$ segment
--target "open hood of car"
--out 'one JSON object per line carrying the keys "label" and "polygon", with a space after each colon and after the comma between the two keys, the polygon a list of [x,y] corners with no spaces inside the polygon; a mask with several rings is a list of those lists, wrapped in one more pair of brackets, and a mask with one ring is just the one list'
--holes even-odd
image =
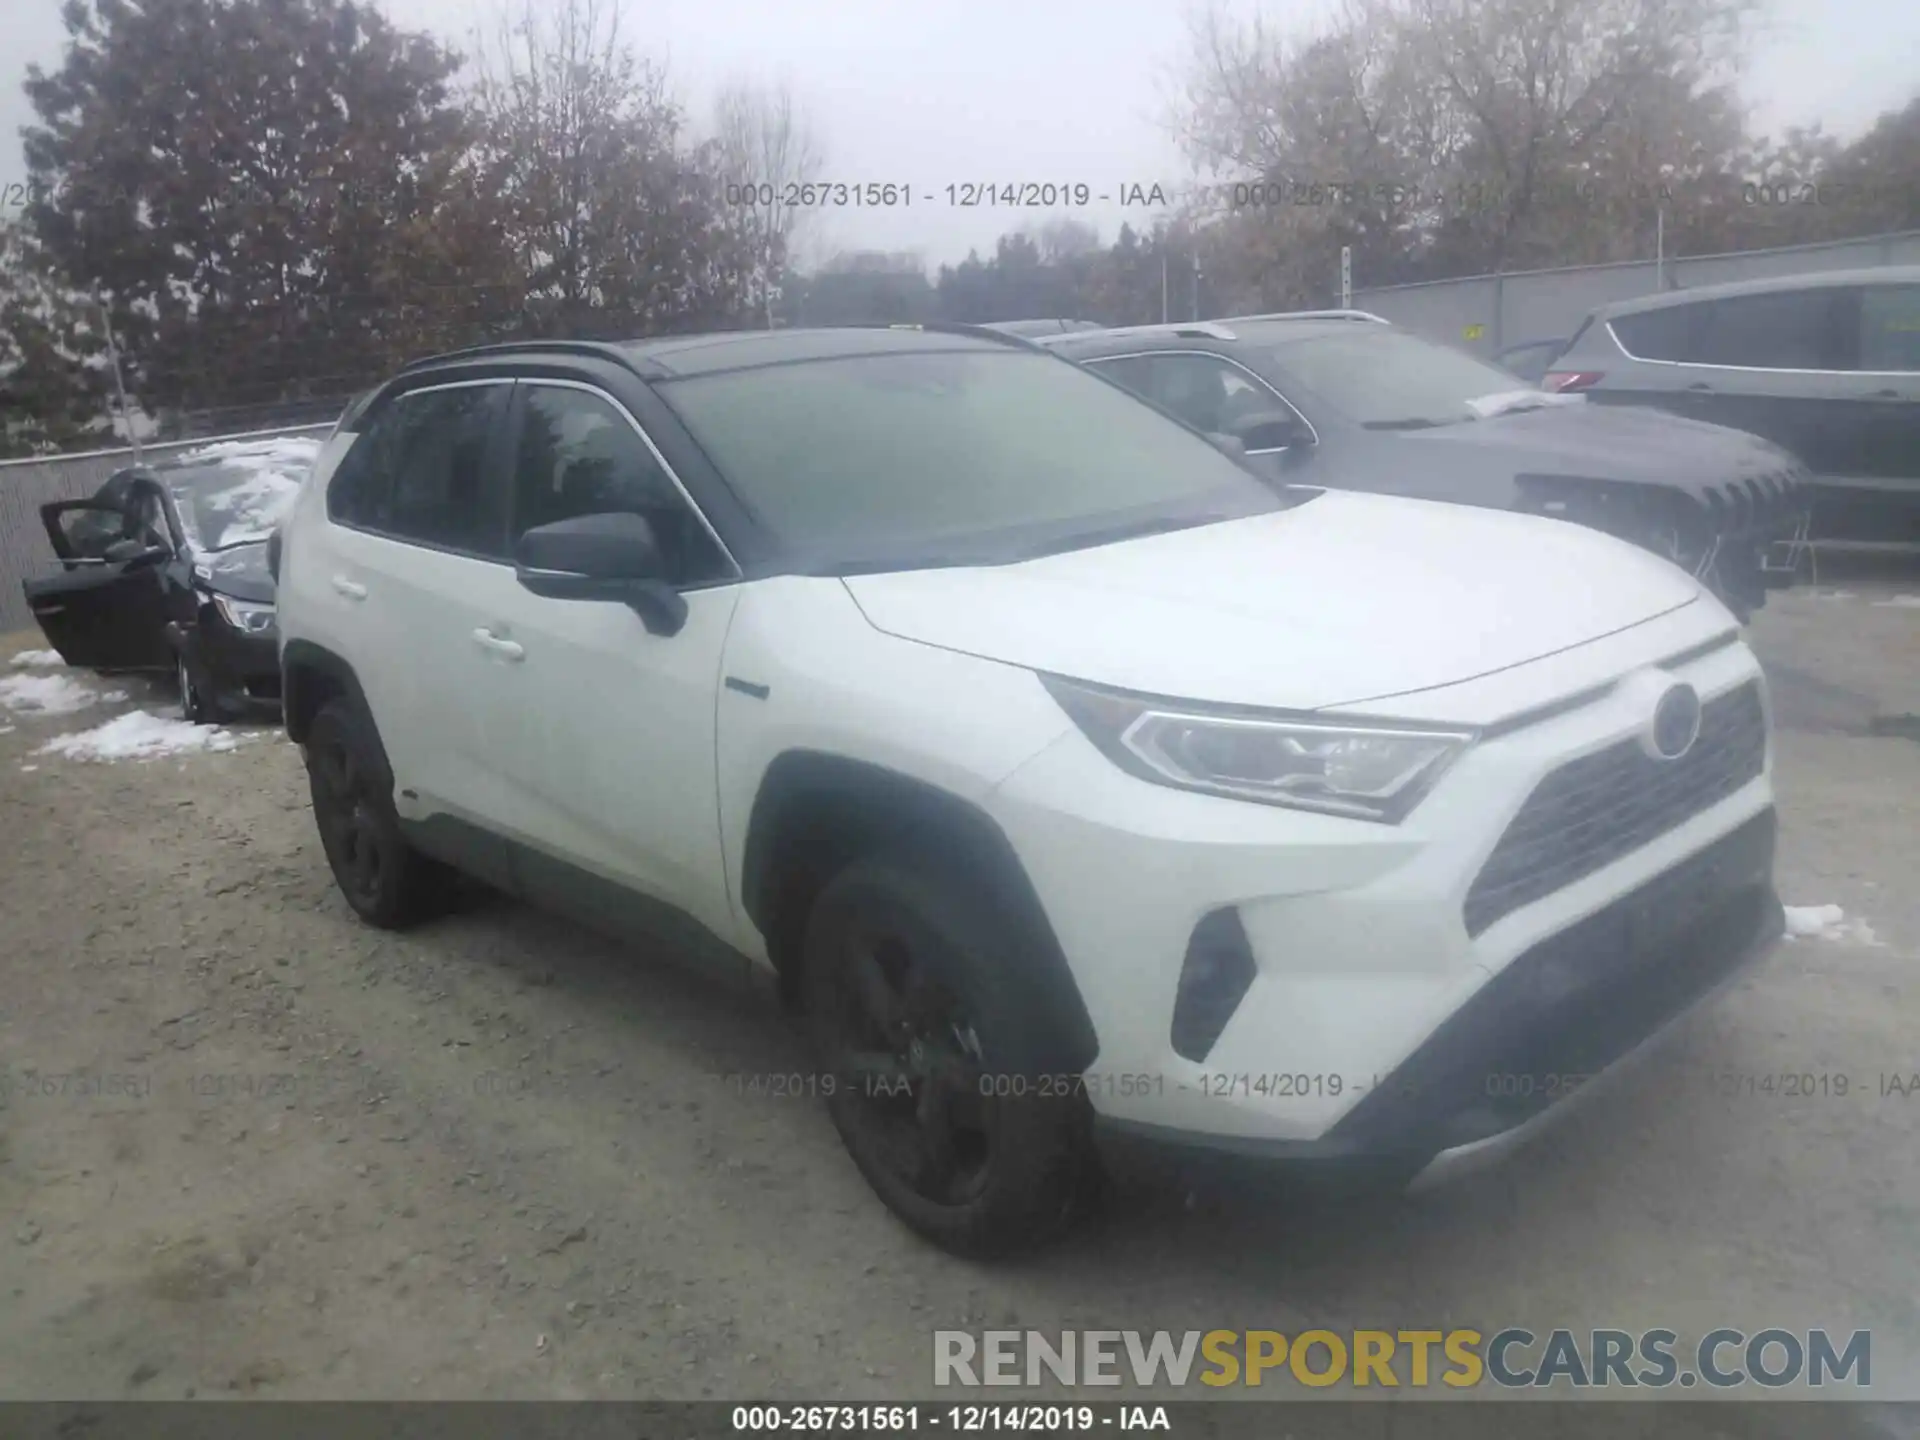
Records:
{"label": "open hood of car", "polygon": [[997,567],[950,568],[850,577],[844,581],[869,621],[884,633],[1041,671],[1151,694],[1224,704],[1300,710],[1336,707],[1452,685],[1590,642],[1696,602],[1704,592],[1685,572],[1622,541],[1564,522],[1453,505],[1355,493],[1327,492],[1285,511]]}

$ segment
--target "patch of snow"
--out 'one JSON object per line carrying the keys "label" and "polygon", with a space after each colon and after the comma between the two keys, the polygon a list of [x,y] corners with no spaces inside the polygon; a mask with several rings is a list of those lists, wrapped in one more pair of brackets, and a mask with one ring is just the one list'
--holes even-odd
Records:
{"label": "patch of snow", "polygon": [[1856,592],[1849,592],[1842,590],[1834,590],[1828,591],[1814,590],[1809,592],[1813,599],[1842,600],[1858,598]]}
{"label": "patch of snow", "polygon": [[122,715],[90,730],[53,738],[35,753],[57,753],[72,759],[104,761],[123,759],[145,759],[194,751],[232,751],[240,738],[221,728],[201,725],[137,710]]}
{"label": "patch of snow", "polygon": [[1871,602],[1877,608],[1920,608],[1920,595],[1899,595],[1886,599]]}
{"label": "patch of snow", "polygon": [[1848,919],[1842,907],[1834,904],[1810,906],[1784,906],[1787,940],[1805,938],[1856,944],[1873,948],[1884,948],[1884,942],[1880,940],[1869,923],[1863,918]]}
{"label": "patch of snow", "polygon": [[235,473],[235,484],[210,494],[198,491],[183,499],[182,511],[191,514],[202,547],[213,551],[269,539],[275,524],[294,499],[321,448],[319,441],[304,437],[282,437],[259,441],[233,441],[197,448],[178,457],[183,462],[217,462],[222,471]]}
{"label": "patch of snow", "polygon": [[1535,388],[1523,388],[1496,392],[1466,401],[1468,408],[1477,418],[1485,419],[1518,410],[1586,404],[1586,395],[1545,391]]}
{"label": "patch of snow", "polygon": [[32,764],[23,764],[20,768],[23,773],[28,773],[37,771],[40,767]]}
{"label": "patch of snow", "polygon": [[[88,687],[62,674],[21,674],[0,676],[0,704],[12,710],[46,714],[67,714],[91,706],[103,697]],[[115,692],[124,700],[124,692]]]}
{"label": "patch of snow", "polygon": [[44,649],[24,651],[13,656],[11,663],[15,667],[64,668],[64,662],[56,651]]}
{"label": "patch of snow", "polygon": [[1845,919],[1843,908],[1837,905],[1828,904],[1813,906],[1785,906],[1786,929],[1789,935],[1796,936],[1818,935],[1838,927]]}
{"label": "patch of snow", "polygon": [[0,725],[0,734],[4,734],[13,733],[16,727],[11,725]]}

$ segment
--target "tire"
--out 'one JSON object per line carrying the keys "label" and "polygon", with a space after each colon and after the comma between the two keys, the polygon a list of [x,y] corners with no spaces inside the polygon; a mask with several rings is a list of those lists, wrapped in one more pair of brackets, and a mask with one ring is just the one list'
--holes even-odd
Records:
{"label": "tire", "polygon": [[199,724],[210,723],[214,718],[205,695],[193,677],[184,649],[176,651],[176,680],[182,716],[188,723]]}
{"label": "tire", "polygon": [[310,724],[305,746],[311,798],[323,848],[343,896],[363,921],[380,928],[401,929],[445,912],[454,898],[455,875],[449,868],[415,850],[403,837],[392,799],[392,779],[370,719],[353,703],[335,698],[324,705]]}
{"label": "tire", "polygon": [[[802,952],[803,996],[831,1117],[855,1163],[881,1200],[909,1227],[949,1252],[975,1259],[995,1258],[1043,1245],[1076,1218],[1093,1190],[1087,1104],[1070,1076],[1042,1078],[1049,1039],[1041,1005],[1020,978],[1022,946],[988,902],[931,866],[872,856],[853,863],[826,884],[808,915]],[[1002,1082],[1013,1094],[990,1094]]]}

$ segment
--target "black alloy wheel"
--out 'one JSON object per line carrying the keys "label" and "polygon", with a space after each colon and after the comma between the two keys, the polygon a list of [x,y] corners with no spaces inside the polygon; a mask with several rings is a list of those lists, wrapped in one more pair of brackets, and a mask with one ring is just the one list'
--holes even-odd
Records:
{"label": "black alloy wheel", "polygon": [[176,680],[182,716],[187,722],[196,724],[205,723],[211,718],[210,709],[204,696],[194,679],[184,650],[176,651]]}
{"label": "black alloy wheel", "polygon": [[866,1134],[876,1156],[904,1186],[929,1203],[944,1206],[966,1205],[983,1194],[993,1149],[992,1110],[977,1039],[960,1003],[931,971],[925,957],[916,957],[909,939],[886,928],[858,925],[848,928],[838,962],[843,982],[836,990],[838,1013],[825,1018],[829,1033],[835,1036],[833,1073],[851,1092],[850,1122]]}
{"label": "black alloy wheel", "polygon": [[385,875],[393,861],[393,854],[372,807],[372,795],[366,770],[343,739],[331,737],[324,743],[309,746],[314,811],[324,847],[341,888],[357,911],[376,905]]}
{"label": "black alloy wheel", "polygon": [[401,928],[448,909],[457,884],[454,872],[414,850],[402,832],[393,801],[391,775],[370,722],[350,703],[336,699],[323,706],[308,728],[305,746],[311,801],[324,852],[344,896],[361,919],[383,928]]}
{"label": "black alloy wheel", "polygon": [[850,1155],[878,1196],[910,1227],[954,1254],[985,1259],[1034,1248],[1080,1217],[1095,1194],[1098,1171],[1088,1148],[1088,1101],[1058,1057],[1056,1026],[1033,978],[1037,966],[1023,937],[992,897],[940,862],[904,854],[855,860],[828,882],[811,905],[801,952],[803,993],[828,1111]]}

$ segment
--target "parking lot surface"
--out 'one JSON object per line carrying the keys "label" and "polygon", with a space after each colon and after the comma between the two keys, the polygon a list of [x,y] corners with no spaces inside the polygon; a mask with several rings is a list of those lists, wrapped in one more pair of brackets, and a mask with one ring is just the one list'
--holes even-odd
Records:
{"label": "parking lot surface", "polygon": [[232,748],[104,760],[43,747],[134,709],[165,710],[157,687],[60,672],[104,698],[66,713],[0,711],[0,916],[0,1397],[880,1398],[931,1394],[934,1329],[1434,1328],[1871,1329],[1876,1396],[1920,1398],[1920,721],[1920,580],[1840,581],[1774,598],[1751,632],[1775,685],[1784,898],[1807,929],[1645,1069],[1500,1169],[1428,1195],[1327,1203],[1286,1190],[1153,1184],[1122,1189],[1091,1228],[1030,1262],[987,1268],[959,1262],[910,1237],[866,1190],[805,1083],[806,1055],[774,1004],[501,900],[400,936],[361,927],[336,892],[311,822],[299,752],[273,729],[234,729]]}

